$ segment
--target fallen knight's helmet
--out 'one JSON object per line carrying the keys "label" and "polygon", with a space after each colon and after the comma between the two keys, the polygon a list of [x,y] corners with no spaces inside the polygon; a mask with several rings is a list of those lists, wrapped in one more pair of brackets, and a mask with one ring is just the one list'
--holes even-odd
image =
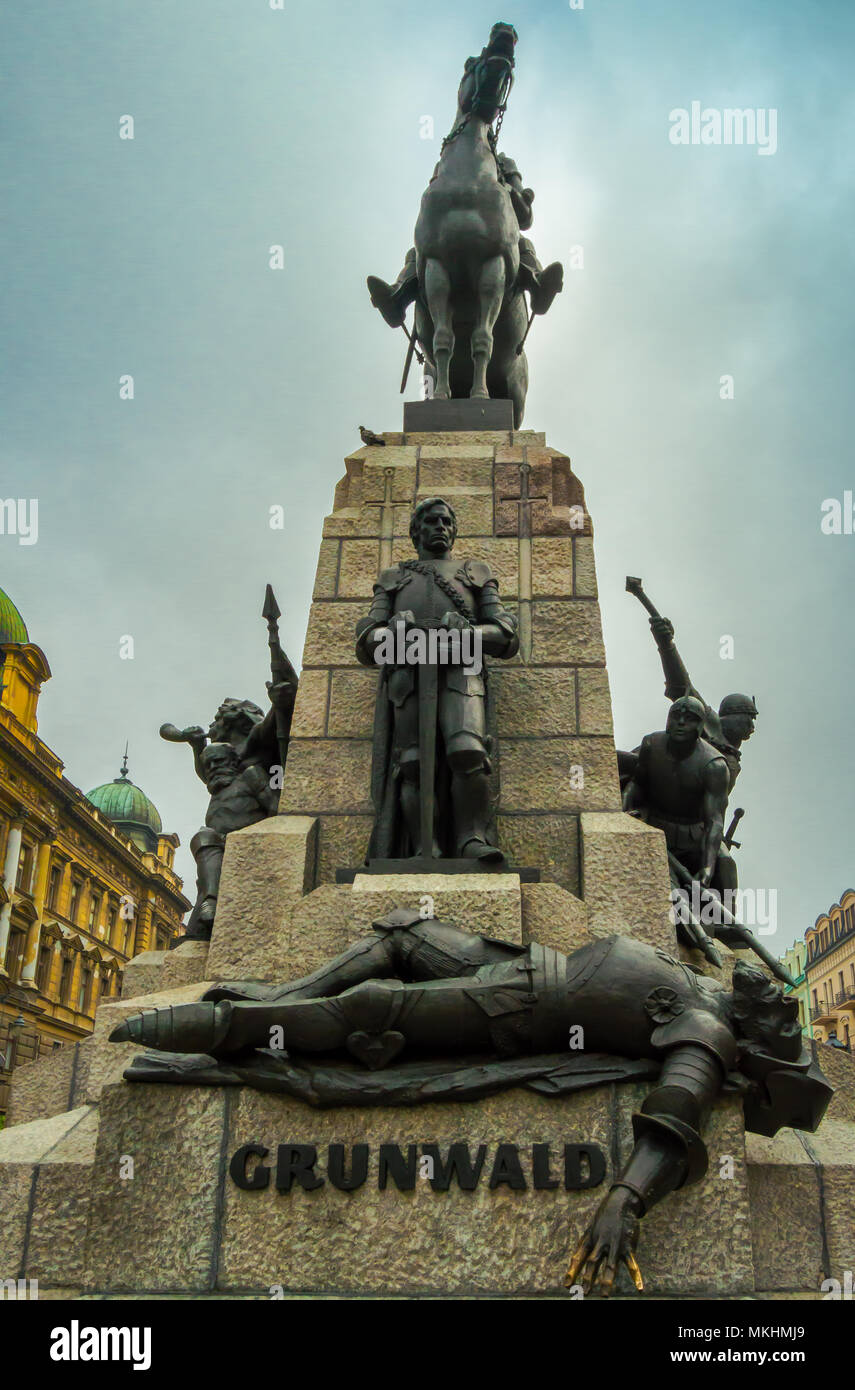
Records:
{"label": "fallen knight's helmet", "polygon": [[743,1093],[743,1109],[747,1130],[772,1137],[782,1128],[789,1127],[814,1132],[821,1121],[834,1090],[803,1044],[796,999],[783,996],[781,989],[758,968],[738,962],[734,968],[730,1011],[738,1033],[739,1047],[738,1070],[753,1084]]}

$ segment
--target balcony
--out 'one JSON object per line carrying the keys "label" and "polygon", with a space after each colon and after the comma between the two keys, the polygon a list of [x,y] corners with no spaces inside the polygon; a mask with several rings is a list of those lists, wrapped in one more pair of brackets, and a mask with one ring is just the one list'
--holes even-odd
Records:
{"label": "balcony", "polygon": [[819,1023],[827,1026],[837,1022],[836,1014],[840,1009],[855,1011],[855,986],[849,986],[838,992],[827,1002],[823,1002],[810,1008],[810,1023]]}
{"label": "balcony", "polygon": [[825,1025],[829,1025],[835,1022],[834,1005],[822,1003],[817,1006],[811,1006],[810,1013],[810,1019],[811,1023],[819,1023]]}
{"label": "balcony", "polygon": [[847,1009],[855,1012],[855,986],[848,986],[836,994],[835,999],[835,1009]]}

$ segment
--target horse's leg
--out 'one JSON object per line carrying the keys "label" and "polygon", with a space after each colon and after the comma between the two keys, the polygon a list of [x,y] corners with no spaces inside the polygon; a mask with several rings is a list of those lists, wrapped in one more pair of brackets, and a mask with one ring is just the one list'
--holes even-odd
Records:
{"label": "horse's leg", "polygon": [[433,354],[436,370],[436,380],[434,396],[439,399],[449,399],[451,395],[449,379],[449,368],[454,346],[454,337],[450,301],[450,278],[444,265],[437,258],[428,258],[425,264],[424,279],[424,293],[434,326],[433,343]]}
{"label": "horse's leg", "polygon": [[471,334],[471,348],[473,363],[473,382],[470,396],[474,398],[489,398],[486,375],[493,348],[493,329],[503,302],[506,278],[504,257],[497,256],[483,263],[477,285],[479,308],[478,321]]}

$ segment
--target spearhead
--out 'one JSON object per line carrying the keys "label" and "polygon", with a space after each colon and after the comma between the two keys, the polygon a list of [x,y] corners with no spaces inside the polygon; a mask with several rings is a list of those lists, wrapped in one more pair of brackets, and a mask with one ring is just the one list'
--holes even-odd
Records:
{"label": "spearhead", "polygon": [[627,576],[625,586],[627,591],[637,595],[639,590],[642,588],[642,581],[640,577]]}
{"label": "spearhead", "polygon": [[271,585],[267,583],[262,615],[268,623],[276,623],[281,615],[281,612],[278,605]]}

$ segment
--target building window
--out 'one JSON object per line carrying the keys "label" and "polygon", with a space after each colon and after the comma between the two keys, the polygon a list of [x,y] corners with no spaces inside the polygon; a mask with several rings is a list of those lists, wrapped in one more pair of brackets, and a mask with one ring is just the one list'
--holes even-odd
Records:
{"label": "building window", "polygon": [[26,843],[22,846],[19,858],[16,881],[16,890],[26,893],[30,893],[33,867],[33,847]]}
{"label": "building window", "polygon": [[118,905],[115,899],[111,898],[108,903],[107,914],[107,922],[106,939],[111,945],[115,944],[113,939],[115,931],[118,913]]}
{"label": "building window", "polygon": [[47,905],[49,910],[56,911],[58,904],[60,887],[62,878],[62,866],[59,864],[52,864],[50,872],[47,899]]}
{"label": "building window", "polygon": [[12,928],[10,932],[6,951],[5,966],[10,981],[14,982],[18,980],[22,964],[26,939],[26,932]]}
{"label": "building window", "polygon": [[92,994],[94,973],[92,963],[86,962],[83,966],[81,974],[81,981],[78,993],[78,1012],[89,1014],[92,1003]]}
{"label": "building window", "polygon": [[132,955],[134,940],[134,923],[132,917],[126,921],[125,925],[123,947],[123,952],[127,957]]}
{"label": "building window", "polygon": [[76,922],[79,909],[82,890],[82,880],[75,878],[72,883],[69,912],[69,921]]}
{"label": "building window", "polygon": [[101,901],[101,894],[94,891],[90,895],[88,922],[88,929],[90,933],[95,935],[100,915]]}
{"label": "building window", "polygon": [[167,950],[169,946],[169,942],[170,938],[168,928],[162,924],[158,924],[156,931],[156,949],[163,951]]}
{"label": "building window", "polygon": [[43,995],[49,992],[52,958],[52,947],[48,944],[42,944],[39,951],[36,976],[36,986]]}
{"label": "building window", "polygon": [[63,956],[59,996],[61,1004],[68,1005],[69,1001],[74,963],[73,955],[67,954]]}

